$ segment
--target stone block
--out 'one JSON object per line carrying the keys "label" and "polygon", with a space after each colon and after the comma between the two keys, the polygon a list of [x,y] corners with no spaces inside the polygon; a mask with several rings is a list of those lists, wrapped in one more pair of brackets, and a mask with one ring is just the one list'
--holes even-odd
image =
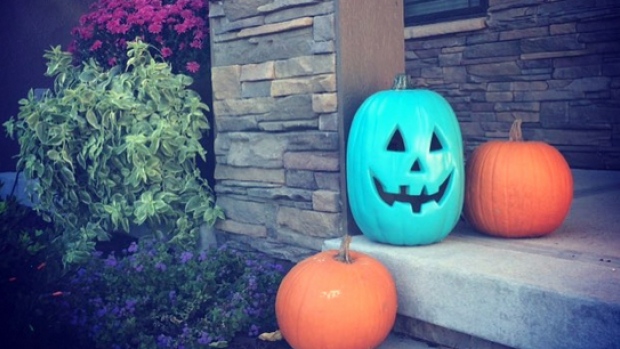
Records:
{"label": "stone block", "polygon": [[284,22],[267,24],[260,26],[250,28],[246,28],[239,31],[237,35],[238,38],[244,38],[263,35],[277,33],[307,27],[313,26],[313,17],[303,17]]}
{"label": "stone block", "polygon": [[442,68],[442,75],[446,83],[463,83],[467,82],[467,71],[466,67],[462,66],[453,66],[447,67]]}
{"label": "stone block", "polygon": [[275,217],[275,208],[273,204],[267,203],[256,202],[238,199],[233,198],[229,196],[222,196],[217,198],[217,205],[222,208],[227,219],[231,219],[238,222],[262,225],[273,222]]}
{"label": "stone block", "polygon": [[333,113],[337,112],[338,105],[337,104],[337,93],[322,93],[318,94],[312,94],[312,108],[314,112],[319,113]]}
{"label": "stone block", "polygon": [[536,112],[512,111],[510,112],[500,112],[496,113],[496,120],[500,122],[512,122],[517,119],[521,119],[524,122],[538,122],[540,119],[540,113]]}
{"label": "stone block", "polygon": [[323,2],[317,2],[300,6],[281,10],[274,12],[267,13],[264,15],[265,23],[274,23],[286,21],[292,19],[303,17],[315,17],[332,13],[334,12],[334,5],[333,1],[325,1]]}
{"label": "stone block", "polygon": [[232,166],[243,167],[266,168],[282,168],[282,157],[287,147],[287,139],[280,137],[276,134],[264,133],[236,133],[230,140],[227,158],[227,164]]}
{"label": "stone block", "polygon": [[520,45],[522,53],[544,52],[555,51],[561,51],[580,50],[586,48],[585,44],[579,42],[577,34],[565,34],[563,35],[557,35],[540,38],[531,38],[522,40]]}
{"label": "stone block", "polygon": [[293,77],[313,75],[329,73],[334,73],[336,68],[335,55],[333,54],[327,54],[325,55],[314,55],[295,57],[285,60],[280,60],[275,62],[275,78],[280,79]]}
{"label": "stone block", "polygon": [[259,26],[264,24],[264,18],[261,16],[255,16],[231,21],[227,18],[223,19],[220,23],[220,25],[214,25],[215,29],[214,33],[220,38],[223,34],[230,34],[225,37],[230,39],[237,38],[237,31],[245,28],[249,28]]}
{"label": "stone block", "polygon": [[288,146],[287,150],[292,151],[336,151],[339,149],[338,134],[337,132],[309,131],[303,132],[290,132],[285,135],[288,139]]}
{"label": "stone block", "polygon": [[516,40],[520,39],[529,38],[544,37],[549,35],[549,28],[545,26],[541,27],[536,27],[520,29],[515,29],[507,31],[503,31],[499,33],[499,40],[501,41]]}
{"label": "stone block", "polygon": [[482,64],[478,64],[467,66],[467,70],[470,75],[475,75],[483,77],[489,77],[508,76],[517,75],[521,73],[520,68],[515,61],[505,61],[507,62],[496,63]]}
{"label": "stone block", "polygon": [[317,54],[323,54],[336,52],[335,51],[334,41],[325,41],[319,42],[313,41],[312,46],[312,53]]}
{"label": "stone block", "polygon": [[258,7],[271,2],[273,0],[225,0],[222,4],[224,14],[228,19],[232,21],[247,17],[259,15]]}
{"label": "stone block", "polygon": [[271,81],[249,81],[241,83],[241,97],[243,98],[266,97],[270,97],[271,85]]}
{"label": "stone block", "polygon": [[313,210],[317,211],[326,212],[341,212],[340,197],[339,192],[324,190],[317,190],[312,193],[312,206]]}
{"label": "stone block", "polygon": [[220,132],[248,131],[258,130],[258,123],[257,119],[255,115],[239,116],[221,116],[215,115],[215,121],[216,129]]}
{"label": "stone block", "polygon": [[510,102],[514,100],[514,98],[513,93],[509,91],[504,91],[506,92],[487,92],[486,95],[486,101],[491,102]]}
{"label": "stone block", "polygon": [[332,113],[328,114],[321,114],[319,117],[318,129],[322,131],[338,131],[338,114],[336,113]]}
{"label": "stone block", "polygon": [[274,97],[278,97],[299,94],[325,92],[332,92],[336,90],[335,74],[324,74],[320,75],[305,77],[282,79],[274,80],[271,89],[271,95]]}
{"label": "stone block", "polygon": [[470,45],[466,47],[463,53],[464,58],[472,59],[475,58],[482,58],[502,56],[515,56],[520,54],[521,50],[519,45],[519,41],[509,41],[503,42],[499,42],[487,43],[480,44]]}
{"label": "stone block", "polygon": [[283,10],[288,8],[297,7],[304,5],[315,3],[321,0],[274,0],[269,3],[257,7],[257,10],[263,13],[278,11]]}
{"label": "stone block", "polygon": [[296,170],[293,169],[285,171],[286,183],[285,183],[287,187],[294,187],[306,189],[317,189],[317,184],[315,180],[315,176],[314,171],[308,170]]}
{"label": "stone block", "polygon": [[233,220],[228,219],[224,220],[218,220],[215,226],[219,230],[230,233],[250,236],[256,238],[260,238],[267,237],[267,230],[265,226],[245,223],[237,222]]}
{"label": "stone block", "polygon": [[211,73],[213,96],[216,99],[222,99],[239,98],[241,95],[241,85],[239,81],[240,75],[240,65],[233,65],[229,66],[211,67]]}
{"label": "stone block", "polygon": [[298,233],[286,228],[275,228],[275,240],[281,243],[288,245],[294,246],[298,246],[309,249],[318,251],[320,250],[324,240],[323,238],[316,237]]}
{"label": "stone block", "polygon": [[241,66],[240,70],[240,74],[239,81],[252,81],[271,80],[275,78],[275,65],[273,61],[267,61],[267,62],[255,64],[246,64]]}
{"label": "stone block", "polygon": [[284,152],[283,164],[285,169],[321,171],[339,171],[339,162],[338,153],[310,152]]}
{"label": "stone block", "polygon": [[280,121],[269,121],[259,122],[258,126],[259,130],[270,132],[296,131],[309,130],[317,130],[319,122],[316,118],[312,120],[302,120]]}
{"label": "stone block", "polygon": [[499,112],[519,111],[532,112],[536,112],[540,111],[540,102],[501,102],[499,103],[495,103],[494,107],[494,111]]}
{"label": "stone block", "polygon": [[241,115],[264,114],[273,110],[276,101],[270,97],[257,97],[254,98],[216,100],[213,102],[214,114],[220,116],[236,116]]}
{"label": "stone block", "polygon": [[285,182],[284,173],[284,169],[269,169],[245,167],[236,167],[220,164],[218,163],[215,168],[214,174],[214,178],[218,180],[232,180],[256,182],[260,182],[282,184]]}
{"label": "stone block", "polygon": [[574,80],[568,85],[566,87],[567,90],[586,92],[592,92],[605,90],[609,89],[611,81],[611,77],[594,76],[596,77],[586,77]]}
{"label": "stone block", "polygon": [[319,16],[315,17],[313,29],[313,39],[316,41],[328,41],[335,40],[334,14],[328,14],[330,15]]}
{"label": "stone block", "polygon": [[341,215],[338,213],[320,212],[307,210],[302,210],[290,207],[279,207],[277,214],[277,223],[279,227],[288,228],[296,232],[306,235],[324,238],[341,236]]}
{"label": "stone block", "polygon": [[552,77],[555,79],[576,79],[580,78],[596,76],[600,75],[600,71],[601,69],[600,65],[585,65],[583,66],[578,66],[559,68],[554,69]]}
{"label": "stone block", "polygon": [[439,65],[443,67],[448,66],[457,66],[461,64],[462,57],[462,53],[460,52],[456,52],[458,53],[443,53],[439,54],[438,59]]}
{"label": "stone block", "polygon": [[312,202],[312,192],[309,190],[298,188],[278,187],[276,188],[251,188],[247,191],[249,196],[276,202],[286,201],[297,202],[295,203],[304,202]]}
{"label": "stone block", "polygon": [[310,94],[299,94],[297,95],[293,95],[275,98],[275,104],[272,110],[265,114],[258,116],[258,120],[262,122],[265,121],[281,121],[300,120],[313,119],[317,117],[312,108],[312,98]]}
{"label": "stone block", "polygon": [[340,174],[337,172],[315,172],[314,174],[315,180],[319,189],[331,190],[336,191],[340,191]]}

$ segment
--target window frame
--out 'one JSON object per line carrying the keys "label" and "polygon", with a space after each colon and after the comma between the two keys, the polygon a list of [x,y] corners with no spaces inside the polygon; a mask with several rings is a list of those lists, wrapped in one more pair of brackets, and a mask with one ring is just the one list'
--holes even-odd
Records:
{"label": "window frame", "polygon": [[[487,16],[486,12],[489,6],[488,4],[489,0],[480,0],[480,5],[461,9],[449,10],[428,14],[417,16],[405,16],[404,21],[405,27],[453,21],[456,20]],[[403,5],[404,7],[407,2],[414,1],[412,0],[408,1],[404,0]]]}

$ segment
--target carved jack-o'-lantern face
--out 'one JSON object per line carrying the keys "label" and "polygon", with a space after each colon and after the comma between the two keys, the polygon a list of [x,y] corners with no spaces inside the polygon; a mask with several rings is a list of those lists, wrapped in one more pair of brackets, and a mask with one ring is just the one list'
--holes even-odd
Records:
{"label": "carved jack-o'-lantern face", "polygon": [[399,245],[411,245],[428,244],[440,241],[448,235],[459,219],[464,199],[464,169],[462,139],[458,122],[448,102],[435,92],[427,90],[405,90],[380,91],[366,100],[356,113],[349,135],[347,150],[347,180],[349,203],[353,217],[363,233],[372,240]]}

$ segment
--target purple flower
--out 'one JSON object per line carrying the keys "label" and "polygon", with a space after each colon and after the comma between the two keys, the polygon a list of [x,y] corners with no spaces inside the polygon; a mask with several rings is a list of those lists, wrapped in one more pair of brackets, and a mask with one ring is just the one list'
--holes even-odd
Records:
{"label": "purple flower", "polygon": [[166,271],[167,267],[163,262],[159,261],[155,264],[155,267],[156,269],[161,271],[164,272]]}
{"label": "purple flower", "polygon": [[110,254],[105,260],[104,262],[105,266],[110,267],[115,267],[118,263],[114,255],[112,254]]}
{"label": "purple flower", "polygon": [[157,338],[157,343],[158,347],[167,348],[171,345],[173,341],[172,338],[163,334],[160,334]]}
{"label": "purple flower", "polygon": [[134,253],[138,251],[138,244],[137,246],[136,242],[132,242],[128,248],[127,251],[131,253]]}
{"label": "purple flower", "polygon": [[192,259],[193,255],[193,253],[186,251],[185,251],[181,254],[180,259],[181,263],[184,264],[188,262],[188,261]]}
{"label": "purple flower", "polygon": [[200,332],[200,336],[198,339],[198,343],[201,344],[208,344],[212,342],[212,339],[207,332],[202,331]]}
{"label": "purple flower", "polygon": [[255,336],[257,336],[259,331],[259,327],[253,324],[250,327],[249,332],[248,330],[248,335],[252,337]]}

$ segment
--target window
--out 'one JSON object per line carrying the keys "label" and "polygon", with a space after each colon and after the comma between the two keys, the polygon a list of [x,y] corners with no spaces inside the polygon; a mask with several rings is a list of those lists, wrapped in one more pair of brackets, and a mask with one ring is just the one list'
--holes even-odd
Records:
{"label": "window", "polygon": [[466,18],[481,16],[485,15],[488,7],[488,0],[404,0],[404,5],[405,25],[408,26],[433,23]]}

